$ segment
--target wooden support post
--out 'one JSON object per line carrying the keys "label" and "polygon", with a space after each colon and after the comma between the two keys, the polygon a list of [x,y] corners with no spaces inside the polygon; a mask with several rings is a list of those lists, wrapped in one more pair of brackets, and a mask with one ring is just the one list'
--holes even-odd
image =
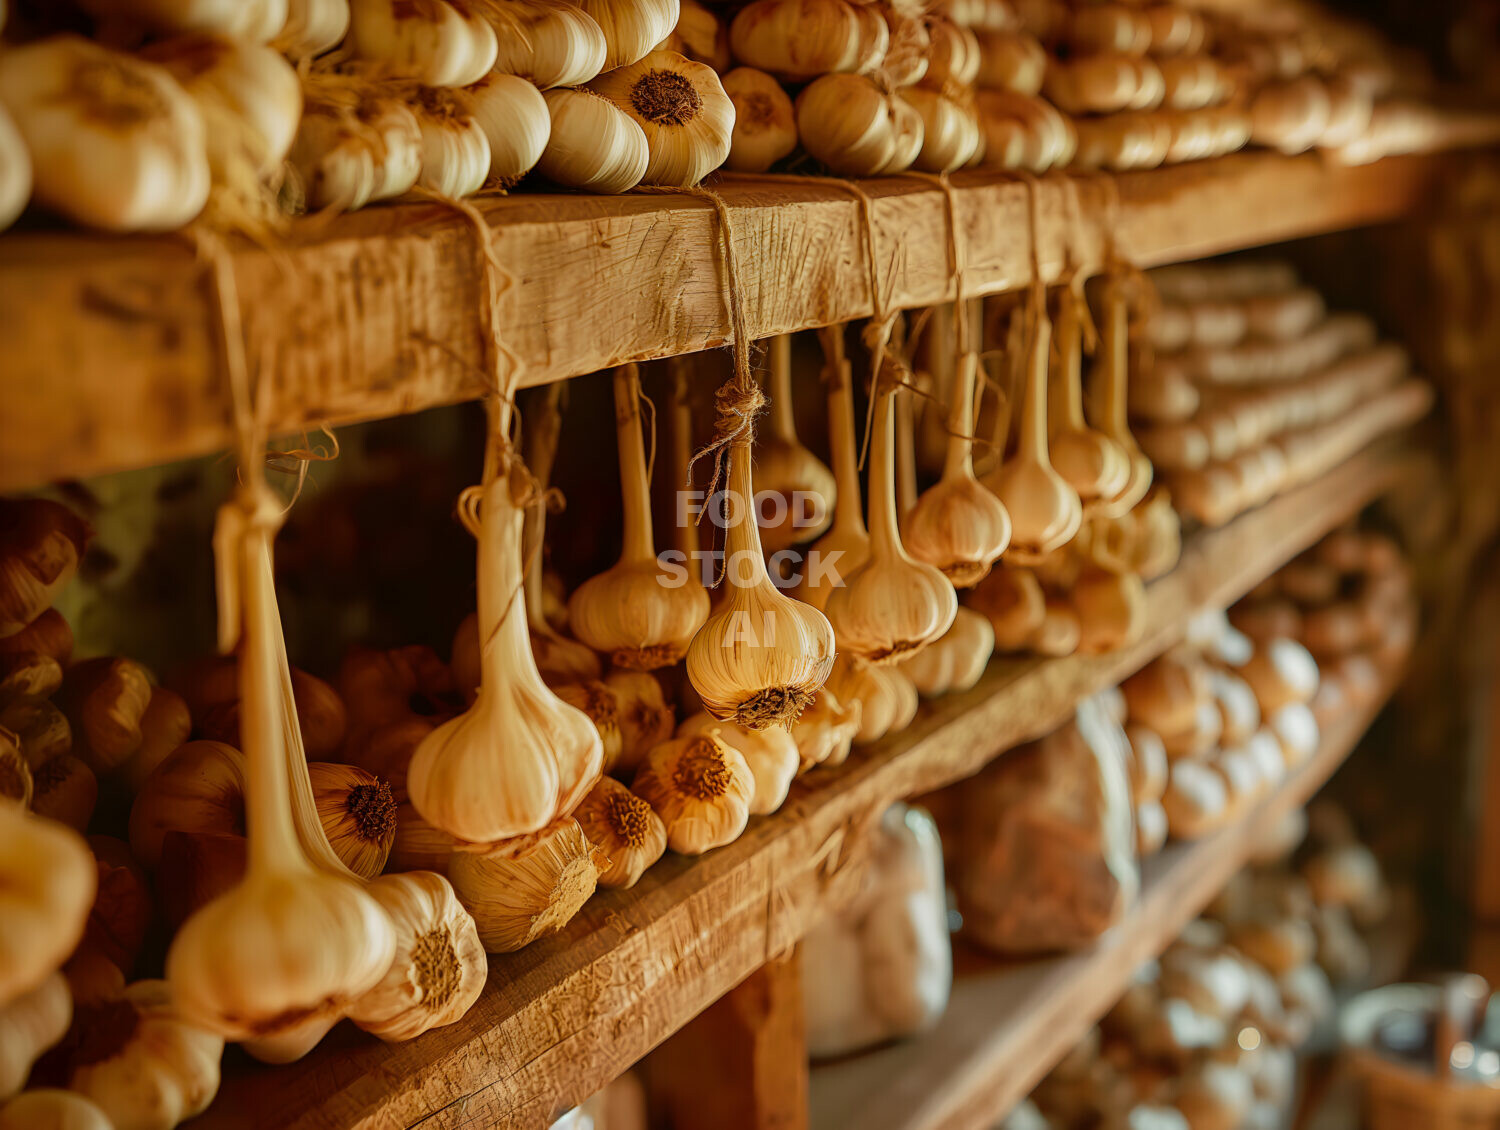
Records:
{"label": "wooden support post", "polygon": [[806,1130],[808,1123],[808,1071],[799,958],[795,952],[788,958],[769,962],[687,1024],[644,1061],[653,1125],[678,1130]]}

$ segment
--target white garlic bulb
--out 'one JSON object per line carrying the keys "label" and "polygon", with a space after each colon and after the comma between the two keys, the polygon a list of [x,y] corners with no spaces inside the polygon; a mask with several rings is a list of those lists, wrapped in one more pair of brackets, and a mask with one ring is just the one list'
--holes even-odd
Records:
{"label": "white garlic bulb", "polygon": [[923,123],[922,147],[914,163],[915,167],[926,172],[943,173],[962,168],[969,164],[980,150],[983,139],[977,113],[946,93],[921,85],[900,91],[898,97],[918,113]]}
{"label": "white garlic bulb", "polygon": [[205,32],[229,36],[257,43],[265,43],[282,31],[288,20],[288,0],[82,0],[81,6],[99,18],[124,19],[158,32]]}
{"label": "white garlic bulb", "polygon": [[722,164],[729,153],[736,112],[713,69],[671,51],[657,50],[633,64],[605,73],[588,87],[608,99],[637,122],[646,136],[649,158],[643,181],[649,184],[690,187]]}
{"label": "white garlic bulb", "polygon": [[607,49],[604,32],[589,14],[573,4],[552,2],[548,0],[493,0],[483,11],[497,32],[498,46],[495,71],[527,79],[542,90],[563,86],[579,86],[595,78],[604,67]]}
{"label": "white garlic bulb", "polygon": [[536,168],[558,184],[604,194],[621,193],[640,183],[651,159],[646,137],[640,125],[613,102],[585,88],[558,88],[544,93],[551,120],[550,137]]}
{"label": "white garlic bulb", "polygon": [[606,72],[638,62],[670,35],[678,22],[680,11],[678,0],[569,0],[592,18],[602,30],[607,45],[602,70]]}
{"label": "white garlic bulb", "polygon": [[19,216],[30,198],[32,183],[32,169],[30,155],[20,134],[5,108],[0,103],[0,231],[4,230]]}
{"label": "white garlic bulb", "polygon": [[551,131],[551,120],[545,99],[530,81],[497,70],[466,89],[473,117],[488,139],[490,162],[487,183],[508,188],[535,166],[545,149]]}
{"label": "white garlic bulb", "polygon": [[442,0],[351,0],[349,29],[345,43],[355,57],[380,64],[396,76],[431,86],[464,86],[479,81],[495,64],[499,45],[493,27],[467,4],[461,6]]}
{"label": "white garlic bulb", "polygon": [[766,73],[750,67],[737,67],[722,77],[723,89],[734,104],[735,116],[729,155],[725,162],[727,169],[743,172],[764,172],[795,149],[798,142],[795,113],[791,100],[779,82]]}
{"label": "white garlic bulb", "polygon": [[349,0],[289,0],[285,25],[272,43],[276,49],[294,60],[316,56],[338,45],[346,34],[350,20]]}
{"label": "white garlic bulb", "polygon": [[455,199],[472,194],[482,187],[489,173],[491,154],[486,132],[472,114],[468,98],[463,93],[434,88],[424,88],[411,106],[421,135],[422,160],[418,183],[442,195]]}
{"label": "white garlic bulb", "polygon": [[71,35],[61,35],[12,49],[0,55],[0,100],[11,112],[32,156],[35,200],[70,219],[110,231],[156,231],[177,228],[195,218],[207,201],[210,183],[204,124],[196,105],[162,68]]}
{"label": "white garlic bulb", "polygon": [[806,151],[838,175],[865,176],[901,171],[914,160],[922,145],[922,121],[914,109],[894,95],[885,93],[873,80],[859,74],[824,74],[803,89],[796,100],[797,130]]}
{"label": "white garlic bulb", "polygon": [[847,0],[756,0],[739,11],[730,27],[731,44],[735,59],[789,81],[805,81],[830,73],[870,73],[882,64],[889,44],[889,29],[879,13]]}

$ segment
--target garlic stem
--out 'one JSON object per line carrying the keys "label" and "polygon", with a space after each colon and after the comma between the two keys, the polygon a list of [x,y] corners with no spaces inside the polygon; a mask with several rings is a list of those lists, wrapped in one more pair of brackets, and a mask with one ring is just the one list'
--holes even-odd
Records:
{"label": "garlic stem", "polygon": [[789,444],[797,444],[793,407],[791,377],[791,335],[785,334],[771,338],[769,354],[769,367],[770,431],[777,439]]}
{"label": "garlic stem", "polygon": [[1077,297],[1070,283],[1063,288],[1060,298],[1055,335],[1059,351],[1060,367],[1060,379],[1051,383],[1050,392],[1050,413],[1053,419],[1053,426],[1082,432],[1086,427],[1082,407],[1081,365],[1083,331]]}
{"label": "garlic stem", "polygon": [[[737,519],[729,524],[725,536],[726,582],[737,587],[752,588],[772,584],[766,569],[759,531],[753,508],[754,492],[752,469],[752,445],[750,440],[742,438],[730,443],[728,482],[729,498],[739,498],[739,504],[733,506]],[[740,570],[748,564],[750,576],[741,583]]]}
{"label": "garlic stem", "polygon": [[[693,425],[691,405],[689,397],[690,366],[685,356],[669,358],[668,368],[672,381],[671,431],[672,475],[671,489],[674,494],[688,484],[693,440]],[[684,557],[684,563],[691,571],[697,562],[701,546],[697,524],[691,518],[677,513],[674,497],[673,504],[673,524],[677,532],[675,540],[676,547]]]}
{"label": "garlic stem", "polygon": [[520,667],[519,674],[540,684],[541,678],[530,644],[528,628],[521,604],[512,599],[523,583],[520,555],[508,550],[509,545],[519,544],[524,513],[510,501],[508,477],[493,478],[484,489],[478,557],[478,594],[477,603],[481,656],[481,690],[501,686],[518,675],[511,666]]}
{"label": "garlic stem", "polygon": [[949,416],[949,434],[946,445],[943,478],[949,480],[973,477],[972,442],[969,437],[974,433],[979,360],[976,354],[966,353],[961,356],[952,388],[952,403]]}
{"label": "garlic stem", "polygon": [[[559,405],[562,388],[561,382],[554,382],[539,390],[527,432],[527,464],[541,491],[548,487],[555,460],[560,423]],[[523,550],[525,557],[524,595],[528,626],[531,633],[559,638],[544,614],[542,552],[545,541],[546,507],[539,505],[528,509],[523,524]]]}
{"label": "garlic stem", "polygon": [[632,363],[620,367],[615,371],[614,386],[619,462],[624,508],[622,562],[653,562],[656,558],[654,545],[647,469],[640,408],[641,389],[638,366]]}
{"label": "garlic stem", "polygon": [[913,393],[908,390],[901,390],[896,401],[897,465],[896,479],[898,512],[903,518],[909,516],[918,499],[915,448],[915,425],[913,407]]}
{"label": "garlic stem", "polygon": [[863,513],[856,446],[851,368],[844,356],[842,325],[818,331],[828,360],[826,373],[831,455],[837,490],[837,502],[832,529],[847,534],[866,535]]}
{"label": "garlic stem", "polygon": [[1025,394],[1018,436],[1018,457],[1027,462],[1051,466],[1047,448],[1047,415],[1048,373],[1052,327],[1043,303],[1037,303]]}
{"label": "garlic stem", "polygon": [[900,540],[895,491],[895,416],[893,404],[899,390],[883,390],[875,393],[877,400],[870,457],[870,533],[872,541],[872,555],[876,557],[905,556]]}
{"label": "garlic stem", "polygon": [[1123,287],[1117,279],[1106,280],[1103,290],[1104,316],[1101,332],[1101,348],[1103,379],[1099,403],[1102,429],[1107,436],[1129,446],[1133,441],[1129,431],[1127,414],[1128,376],[1128,305]]}

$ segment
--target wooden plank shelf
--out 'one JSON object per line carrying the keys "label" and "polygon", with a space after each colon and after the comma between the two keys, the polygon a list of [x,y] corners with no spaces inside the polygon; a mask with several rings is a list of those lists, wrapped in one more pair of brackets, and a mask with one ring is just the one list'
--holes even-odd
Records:
{"label": "wooden plank shelf", "polygon": [[1138,643],[1114,656],[995,662],[974,691],[925,704],[915,723],[897,738],[854,754],[846,765],[801,778],[780,813],[753,821],[739,841],[693,860],[669,854],[630,891],[599,893],[561,934],[492,961],[486,993],[462,1021],[405,1044],[386,1047],[344,1025],[306,1060],[278,1069],[229,1066],[219,1098],[194,1127],[363,1128],[535,1128],[594,1092],[764,963],[788,951],[827,909],[853,893],[861,876],[865,835],[889,803],[969,776],[1000,752],[1059,726],[1081,698],[1115,683],[1173,644],[1194,611],[1234,600],[1408,474],[1419,456],[1395,439],[1386,439],[1325,476],[1223,527],[1190,538],[1177,570],[1148,587],[1148,628]]}
{"label": "wooden plank shelf", "polygon": [[810,1104],[812,1130],[989,1130],[1046,1075],[1120,996],[1137,966],[1162,952],[1238,872],[1259,843],[1285,814],[1306,804],[1351,753],[1398,683],[1398,671],[1387,671],[1379,700],[1326,726],[1316,754],[1246,816],[1202,841],[1172,844],[1142,864],[1142,892],[1125,919],[1086,950],[1058,957],[1026,962],[990,961],[956,980],[947,1011],[934,1030],[918,1039],[812,1070]]}
{"label": "wooden plank shelf", "polygon": [[[159,463],[225,449],[231,441],[228,387],[220,362],[220,327],[205,265],[179,237],[107,238],[84,233],[11,232],[0,243],[0,415],[0,491]],[[481,282],[475,228],[448,207],[414,204],[369,209],[333,221],[300,221],[275,253],[246,246],[232,254],[251,363],[264,380],[273,434],[386,417],[474,398],[482,394]],[[613,198],[522,193],[477,200],[499,258],[516,277],[502,309],[503,338],[525,365],[525,384],[559,380],[616,364],[721,346],[729,340],[715,211],[702,197],[637,193]],[[1123,252],[1144,267],[1397,218],[1418,209],[1471,157],[1456,153],[1391,158],[1358,169],[1259,152],[1142,173],[1049,175],[1038,184],[1038,259],[1049,281],[1070,264],[1097,265],[1109,223]],[[748,324],[755,338],[869,316],[872,308],[861,206],[850,186],[820,178],[722,176],[712,185],[727,205],[741,261]],[[891,305],[914,309],[953,297],[945,194],[929,179],[908,175],[867,181],[877,270]],[[1017,289],[1031,278],[1028,187],[1015,177],[976,172],[953,177],[956,222],[965,251],[964,291],[971,296]]]}

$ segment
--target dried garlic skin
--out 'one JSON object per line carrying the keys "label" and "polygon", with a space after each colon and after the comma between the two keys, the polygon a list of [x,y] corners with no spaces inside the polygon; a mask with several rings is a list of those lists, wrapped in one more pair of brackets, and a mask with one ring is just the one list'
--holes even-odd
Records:
{"label": "dried garlic skin", "polygon": [[[27,499],[0,501],[0,639],[14,637],[47,614],[57,594],[75,574],[91,532],[87,524],[62,505],[47,500]],[[71,652],[71,632],[67,649]]]}
{"label": "dried garlic skin", "polygon": [[167,758],[146,780],[132,804],[129,835],[133,855],[147,867],[156,867],[162,860],[164,835],[173,830],[195,833],[245,835],[245,758],[238,750],[219,742],[197,741],[186,743]]}
{"label": "dried garlic skin", "polygon": [[352,1004],[348,1014],[356,1025],[389,1042],[403,1041],[460,1019],[481,995],[489,965],[472,915],[462,906],[447,878],[427,870],[383,876],[373,881],[367,890],[392,919],[397,939],[396,956],[382,980]]}

